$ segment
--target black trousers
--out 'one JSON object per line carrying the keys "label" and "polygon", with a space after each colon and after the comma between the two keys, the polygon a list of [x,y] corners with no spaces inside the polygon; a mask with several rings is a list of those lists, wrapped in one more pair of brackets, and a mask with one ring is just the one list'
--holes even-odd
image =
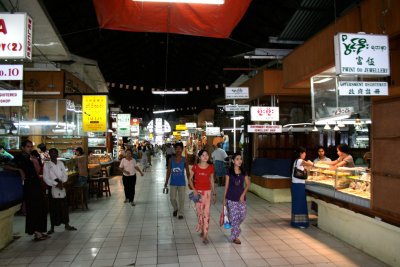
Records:
{"label": "black trousers", "polygon": [[136,179],[136,175],[131,176],[127,176],[123,175],[122,179],[123,179],[124,190],[125,194],[125,198],[129,200],[129,202],[133,202],[135,194]]}

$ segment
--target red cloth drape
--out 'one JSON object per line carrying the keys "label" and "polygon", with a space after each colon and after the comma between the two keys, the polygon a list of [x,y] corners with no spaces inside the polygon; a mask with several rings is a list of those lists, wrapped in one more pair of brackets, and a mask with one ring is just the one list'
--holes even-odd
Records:
{"label": "red cloth drape", "polygon": [[108,29],[138,32],[167,32],[180,34],[221,38],[227,38],[246,12],[251,0],[225,0],[224,5],[216,5],[171,3],[140,2],[129,0],[93,0],[94,5],[98,21],[101,28]]}

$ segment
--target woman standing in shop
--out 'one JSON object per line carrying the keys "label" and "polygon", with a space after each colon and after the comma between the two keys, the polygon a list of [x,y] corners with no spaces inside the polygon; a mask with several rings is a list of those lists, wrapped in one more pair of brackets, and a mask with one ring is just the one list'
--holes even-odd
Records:
{"label": "woman standing in shop", "polygon": [[349,153],[349,148],[347,144],[339,144],[337,148],[337,153],[339,157],[337,160],[329,162],[324,162],[325,164],[332,165],[337,168],[338,167],[355,167],[355,164],[353,158]]}
{"label": "woman standing in shop", "polygon": [[[197,198],[200,194],[200,200],[196,204],[196,208],[198,220],[198,224],[196,228],[196,232],[201,231],[201,235],[204,244],[208,244],[208,232],[210,216],[211,196],[212,195],[214,205],[216,201],[216,195],[214,185],[214,169],[213,165],[208,163],[209,159],[209,153],[205,150],[200,150],[198,155],[199,157],[199,163],[194,165],[192,168],[192,171],[189,178],[189,182],[190,186],[193,190],[194,198]],[[193,176],[196,180],[195,186],[193,183]]]}
{"label": "woman standing in shop", "polygon": [[291,224],[293,227],[304,228],[308,228],[309,224],[308,210],[307,205],[305,187],[305,180],[294,177],[295,169],[296,168],[300,170],[305,171],[305,167],[310,167],[314,164],[309,160],[305,160],[306,155],[306,151],[304,147],[299,147],[295,153],[296,160],[294,162],[292,172],[292,182],[291,189],[292,201],[292,205]]}
{"label": "woman standing in shop", "polygon": [[136,171],[138,171],[143,177],[143,173],[140,169],[136,164],[136,160],[132,158],[132,150],[128,148],[125,152],[125,158],[122,159],[120,164],[119,167],[123,173],[123,178],[122,176],[123,182],[125,195],[125,199],[124,203],[130,202],[129,203],[133,206],[135,206],[134,199],[135,194],[136,178]]}
{"label": "woman standing in shop", "polygon": [[229,219],[231,226],[231,232],[230,241],[236,244],[241,244],[239,237],[241,232],[240,225],[244,220],[246,216],[246,194],[248,190],[250,185],[250,181],[244,170],[242,165],[243,161],[240,152],[235,152],[232,157],[232,164],[225,178],[225,186],[223,202],[224,207],[227,204]]}

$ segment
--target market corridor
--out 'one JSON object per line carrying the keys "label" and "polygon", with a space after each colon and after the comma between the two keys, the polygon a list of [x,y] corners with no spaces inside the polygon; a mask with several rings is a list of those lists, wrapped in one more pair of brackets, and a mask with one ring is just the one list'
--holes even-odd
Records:
{"label": "market corridor", "polygon": [[169,266],[188,266],[192,267],[203,266],[215,267],[222,266],[234,267],[239,266],[387,266],[377,260],[321,231],[313,226],[305,230],[294,229],[289,226],[290,212],[290,204],[271,204],[250,193],[248,197],[248,212],[246,220],[242,226],[241,245],[230,244],[227,240],[229,232],[218,225],[223,187],[218,187],[217,192],[218,202],[211,210],[212,219],[210,223],[210,243],[204,246],[199,235],[194,231],[197,220],[194,210],[187,198],[185,206],[185,217],[182,221],[173,216],[168,194],[161,194],[166,172],[163,158],[153,158],[153,165],[144,177],[138,177],[134,207],[123,202],[124,198],[121,177],[117,176],[110,180],[112,196],[107,198],[92,199],[89,204],[90,211],[71,211],[70,216],[71,224],[79,229],[74,232],[65,232],[61,225],[49,240],[34,242],[24,234],[25,217],[15,216],[14,234],[22,236],[0,252],[0,266]]}

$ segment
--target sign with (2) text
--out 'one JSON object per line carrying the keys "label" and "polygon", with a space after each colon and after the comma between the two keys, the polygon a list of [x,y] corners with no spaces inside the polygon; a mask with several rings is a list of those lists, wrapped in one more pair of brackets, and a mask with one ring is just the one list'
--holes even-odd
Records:
{"label": "sign with (2) text", "polygon": [[344,96],[387,96],[388,94],[388,83],[386,82],[369,82],[347,81],[342,81],[338,83],[338,85],[339,95]]}
{"label": "sign with (2) text", "polygon": [[23,91],[21,90],[0,90],[0,107],[3,106],[11,107],[12,106],[22,106],[23,102]]}
{"label": "sign with (2) text", "polygon": [[108,102],[107,95],[82,95],[82,114],[83,132],[107,132],[107,112]]}

